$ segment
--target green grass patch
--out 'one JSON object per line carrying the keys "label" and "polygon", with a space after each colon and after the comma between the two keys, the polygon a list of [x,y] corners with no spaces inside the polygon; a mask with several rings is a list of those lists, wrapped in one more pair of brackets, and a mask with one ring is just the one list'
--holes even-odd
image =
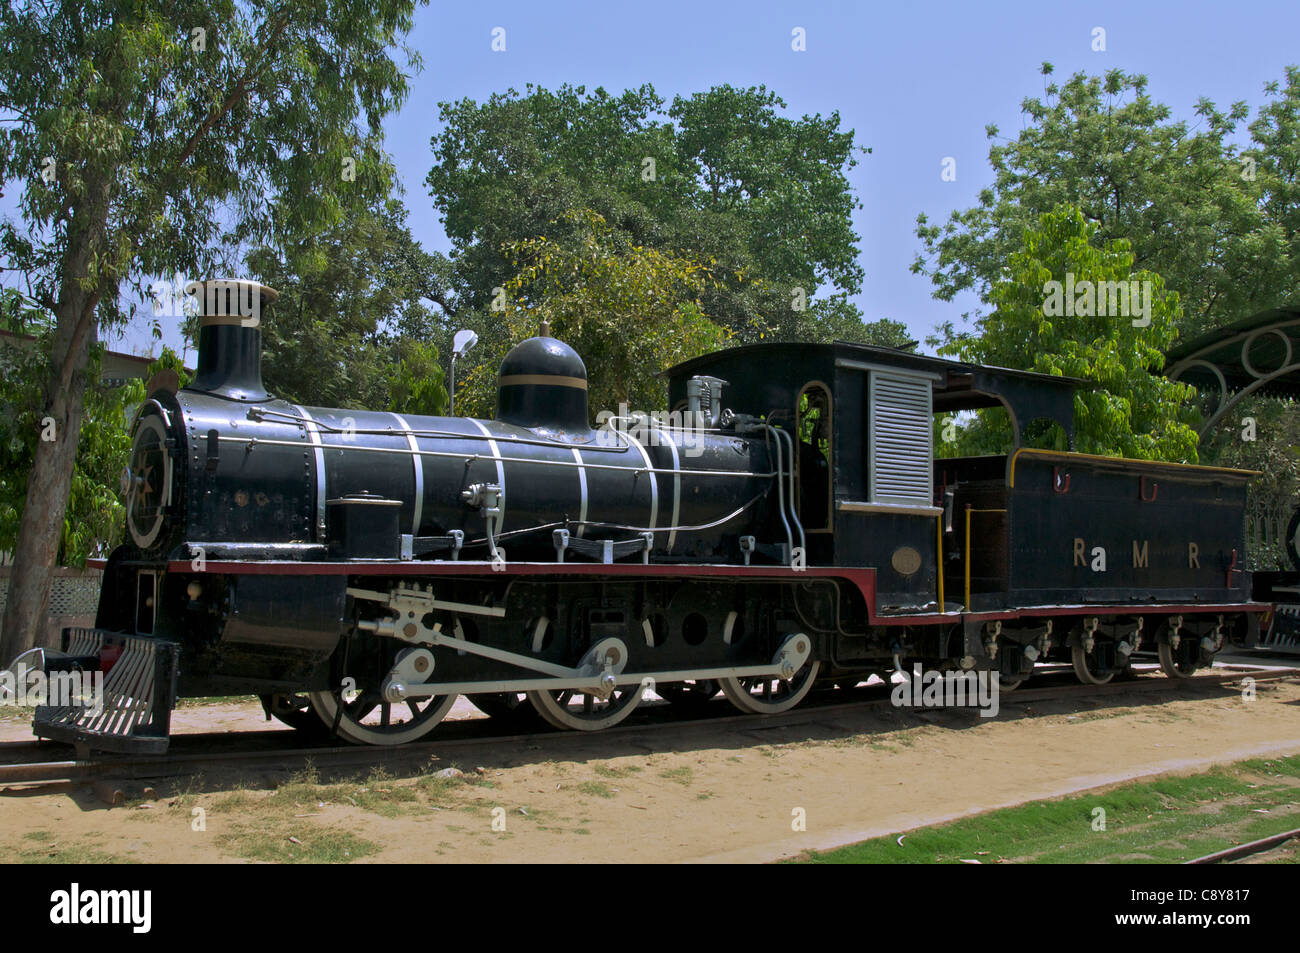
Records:
{"label": "green grass patch", "polygon": [[1175,863],[1300,826],[1300,757],[1248,761],[1189,776],[1171,776],[1127,784],[1106,791],[1030,803],[904,834],[901,846],[893,834],[825,852],[810,852],[798,860],[816,863],[953,863],[962,861],[1044,863]]}
{"label": "green grass patch", "polygon": [[212,806],[215,811],[225,813],[238,813],[257,809],[268,796],[244,788],[240,788],[217,795],[212,802]]}
{"label": "green grass patch", "polygon": [[660,772],[660,777],[683,785],[688,786],[694,781],[692,767],[686,766],[681,766]]}
{"label": "green grass patch", "polygon": [[603,798],[611,798],[615,797],[616,792],[602,782],[594,781],[586,781],[579,784],[577,790],[583,794]]}
{"label": "green grass patch", "polygon": [[437,806],[442,806],[451,800],[455,791],[467,783],[465,778],[458,778],[440,777],[430,773],[420,776],[415,783],[415,787]]}
{"label": "green grass patch", "polygon": [[411,780],[392,779],[382,768],[376,768],[363,780],[329,783],[321,783],[314,767],[308,766],[304,771],[294,774],[269,795],[261,796],[251,792],[233,791],[219,797],[213,805],[219,810],[299,814],[317,812],[331,806],[351,806],[387,817],[424,813],[433,807],[442,807],[453,801],[456,789],[474,784],[470,776],[447,778],[428,773]]}
{"label": "green grass patch", "polygon": [[262,827],[241,825],[218,839],[219,846],[230,853],[248,860],[276,863],[348,863],[379,852],[380,846],[345,829],[298,822],[282,825],[270,831]]}
{"label": "green grass patch", "polygon": [[[93,844],[62,838],[39,830],[23,835],[26,841],[44,841],[21,849],[5,858],[5,862],[15,862],[31,864],[61,864],[100,865],[129,863],[133,862],[130,858],[113,854]],[[37,838],[34,834],[45,834],[44,838]]]}

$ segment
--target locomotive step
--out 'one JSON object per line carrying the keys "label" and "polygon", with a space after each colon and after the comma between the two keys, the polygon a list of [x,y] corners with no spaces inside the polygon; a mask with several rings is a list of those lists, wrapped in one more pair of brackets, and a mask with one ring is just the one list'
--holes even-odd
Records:
{"label": "locomotive step", "polygon": [[[100,751],[137,754],[158,754],[167,751],[171,712],[175,698],[175,682],[179,644],[152,638],[126,635],[96,628],[70,628],[64,630],[64,651],[47,662],[45,670],[59,672],[50,676],[50,704],[37,706],[32,729],[38,737]],[[96,663],[70,673],[62,663],[68,655]],[[80,689],[75,697],[70,697],[69,685]]]}

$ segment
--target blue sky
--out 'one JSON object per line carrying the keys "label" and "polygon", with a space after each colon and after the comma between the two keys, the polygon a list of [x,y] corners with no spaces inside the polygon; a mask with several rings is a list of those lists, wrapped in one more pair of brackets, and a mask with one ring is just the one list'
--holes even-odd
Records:
{"label": "blue sky", "polygon": [[[857,3],[841,0],[810,2],[687,3],[670,0],[652,3],[434,3],[419,9],[410,42],[425,58],[405,106],[386,123],[388,149],[395,158],[416,238],[431,250],[450,248],[423,182],[432,161],[428,139],[439,129],[437,102],[465,97],[480,99],[506,87],[583,85],[616,91],[650,82],[666,100],[726,82],[738,86],[765,84],[785,100],[791,115],[838,112],[858,143],[873,149],[850,174],[862,204],[855,221],[865,281],[857,302],[868,319],[888,317],[905,322],[917,338],[975,303],[933,301],[928,280],[908,272],[918,246],[913,227],[918,211],[940,221],[953,209],[971,205],[979,189],[991,182],[984,126],[993,121],[1007,137],[1021,129],[1020,101],[1042,92],[1041,61],[1053,62],[1058,80],[1079,69],[1097,74],[1113,67],[1149,75],[1151,95],[1190,122],[1195,100],[1206,95],[1222,106],[1240,99],[1257,108],[1265,81],[1280,80],[1287,63],[1300,63],[1300,5],[1294,0],[1261,0],[1247,4],[1164,2]],[[139,352],[150,347],[143,320],[114,348]],[[941,182],[941,161],[948,155],[957,159],[956,182]],[[491,51],[493,27],[506,29],[506,52]],[[806,52],[791,50],[793,28],[806,30]],[[1105,29],[1106,52],[1092,51],[1093,28]]]}

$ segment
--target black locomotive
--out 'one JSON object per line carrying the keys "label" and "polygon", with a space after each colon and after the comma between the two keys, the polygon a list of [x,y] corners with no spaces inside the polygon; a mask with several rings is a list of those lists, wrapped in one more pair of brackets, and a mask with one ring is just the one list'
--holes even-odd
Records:
{"label": "black locomotive", "polygon": [[1070,660],[1081,679],[1098,683],[1126,673],[1136,652],[1155,652],[1169,676],[1189,676],[1227,641],[1253,640],[1263,606],[1250,601],[1243,559],[1246,472],[1019,449],[1007,456],[934,460],[933,415],[1003,405],[1017,434],[1041,418],[1071,433],[1074,381],[849,344],[749,346],[698,358],[666,371],[673,414],[589,419],[584,362],[567,345],[546,335],[520,342],[501,364],[497,419],[440,418],[297,406],[265,393],[260,374],[260,315],[276,293],[251,282],[212,282],[204,287],[197,376],[189,387],[157,386],[137,415],[126,482],[128,541],[108,558],[95,627],[65,631],[63,651],[46,653],[45,668],[105,670],[106,704],[99,714],[75,707],[38,709],[37,735],[112,750],[161,750],[176,697],[241,693],[261,696],[269,715],[361,743],[394,744],[425,737],[462,693],[491,715],[531,708],[556,727],[591,730],[621,722],[648,692],[688,705],[722,692],[741,710],[758,713],[788,710],[819,684],[848,684],[913,665],[998,672],[1004,689],[1020,683],[1040,660]]}

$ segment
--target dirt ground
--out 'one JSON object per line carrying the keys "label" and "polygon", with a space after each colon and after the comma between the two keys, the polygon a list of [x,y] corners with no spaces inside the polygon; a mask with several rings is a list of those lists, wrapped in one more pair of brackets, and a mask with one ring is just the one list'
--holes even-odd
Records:
{"label": "dirt ground", "polygon": [[[971,711],[917,710],[809,711],[799,724],[778,727],[753,718],[705,728],[663,727],[614,735],[547,735],[493,747],[457,748],[417,770],[395,766],[387,775],[338,779],[198,777],[158,786],[158,798],[109,809],[85,784],[5,789],[0,795],[0,861],[187,862],[302,859],[396,862],[744,862],[767,861],[1024,802],[1095,788],[1153,774],[1192,771],[1243,758],[1300,753],[1300,682],[1260,683],[1253,701],[1230,688],[1166,695],[1112,695],[1079,702],[1018,702],[1004,694],[1000,716],[984,720]],[[267,727],[256,702],[180,708],[173,719],[177,732]],[[11,717],[0,720],[0,742],[31,738],[26,724]],[[429,775],[450,765],[465,770],[466,778],[447,782]],[[469,717],[473,711],[463,701],[454,714]]]}

